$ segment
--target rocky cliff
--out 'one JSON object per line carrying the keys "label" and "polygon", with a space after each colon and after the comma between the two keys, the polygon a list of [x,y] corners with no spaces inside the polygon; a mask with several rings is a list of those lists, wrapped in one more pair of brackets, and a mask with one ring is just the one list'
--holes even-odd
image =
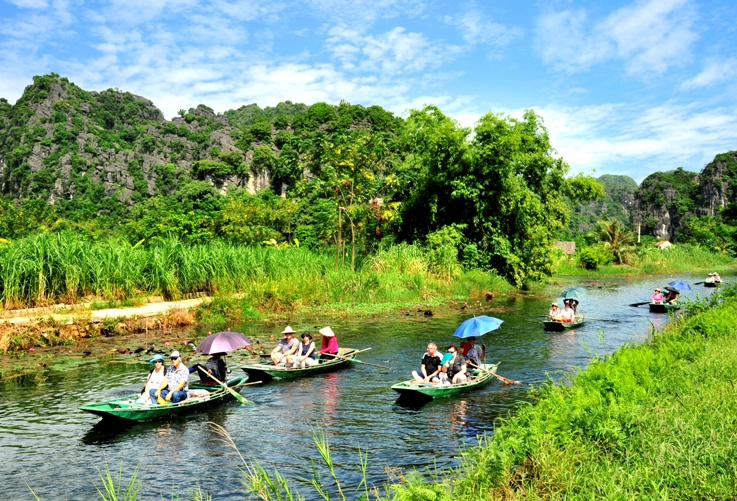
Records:
{"label": "rocky cliff", "polygon": [[565,238],[574,238],[576,234],[584,233],[595,228],[598,220],[617,220],[626,226],[630,223],[631,212],[634,206],[635,196],[638,187],[636,182],[629,176],[613,175],[602,175],[597,179],[604,187],[604,195],[597,201],[576,204],[572,207],[571,216],[566,234],[560,237]]}
{"label": "rocky cliff", "polygon": [[[279,142],[275,140],[280,132],[291,134],[288,119],[279,132],[269,124],[260,126],[260,134],[251,134],[250,129],[231,124],[228,119],[202,104],[168,121],[149,99],[114,89],[99,92],[89,92],[54,74],[35,78],[15,105],[0,100],[0,193],[17,198],[42,198],[54,203],[60,200],[71,200],[82,192],[93,192],[130,204],[142,197],[171,193],[183,179],[192,178],[208,181],[224,191],[233,186],[244,187],[252,192],[270,185],[271,167],[280,153]],[[292,108],[303,110],[306,106],[289,103]]]}

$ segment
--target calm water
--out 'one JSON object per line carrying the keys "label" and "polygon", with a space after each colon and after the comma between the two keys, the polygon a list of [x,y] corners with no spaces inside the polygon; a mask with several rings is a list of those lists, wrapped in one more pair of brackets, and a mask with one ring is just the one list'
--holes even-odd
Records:
{"label": "calm water", "polygon": [[[526,384],[507,387],[496,381],[477,392],[412,408],[400,405],[390,385],[409,377],[431,340],[443,347],[454,340],[451,333],[470,313],[426,318],[394,314],[381,319],[330,322],[343,346],[372,347],[360,359],[392,367],[386,371],[359,364],[340,372],[289,382],[277,382],[245,388],[242,393],[256,404],[250,406],[228,405],[171,422],[138,424],[124,429],[97,426],[100,419],[77,410],[81,404],[138,392],[149,366],[112,364],[0,383],[0,499],[32,500],[26,481],[43,500],[99,500],[93,484],[99,484],[97,470],[108,463],[114,471],[122,465],[126,479],[137,465],[144,485],[140,499],[170,499],[172,489],[186,499],[189,488],[199,485],[217,500],[241,500],[245,498],[235,466],[241,463],[236,453],[223,445],[207,424],[208,420],[226,427],[245,456],[292,477],[309,476],[310,460],[319,458],[310,434],[319,427],[327,431],[340,476],[351,486],[357,483],[358,448],[369,453],[369,480],[380,486],[387,478],[385,467],[405,470],[454,466],[460,445],[476,443],[477,436],[492,432],[496,417],[507,415],[525,396],[528,386],[586,365],[593,355],[610,353],[625,342],[639,342],[646,338],[650,325],[661,327],[668,317],[649,313],[647,307],[631,308],[627,304],[648,299],[652,289],[678,277],[692,282],[704,279],[700,275],[643,279],[607,279],[603,288],[592,288],[579,309],[588,316],[620,320],[616,323],[589,321],[580,329],[563,333],[545,333],[535,315],[545,314],[555,293],[577,282],[549,288],[549,297],[504,299],[491,302],[492,311],[474,310],[504,319],[502,328],[483,337],[489,362],[501,361],[498,373]],[[268,331],[261,326],[240,326],[243,333],[262,336]],[[298,331],[320,324],[311,318],[310,323],[291,322]],[[706,295],[710,290],[697,286],[685,296]],[[309,488],[297,487],[309,499],[315,499]]]}

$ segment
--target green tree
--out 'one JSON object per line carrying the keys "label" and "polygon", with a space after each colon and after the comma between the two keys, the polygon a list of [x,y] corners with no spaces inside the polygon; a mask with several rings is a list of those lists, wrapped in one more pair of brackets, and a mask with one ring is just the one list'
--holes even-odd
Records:
{"label": "green tree", "polygon": [[634,235],[628,230],[617,220],[611,221],[598,221],[598,237],[599,241],[603,247],[611,251],[617,264],[623,264],[629,261],[635,250],[634,239]]}
{"label": "green tree", "polygon": [[411,193],[403,217],[403,230],[416,238],[451,224],[464,225],[464,237],[475,245],[487,268],[493,268],[518,285],[550,275],[553,270],[553,235],[566,224],[569,210],[565,200],[566,195],[575,200],[595,198],[601,194],[602,187],[592,179],[585,176],[566,178],[569,168],[563,160],[556,156],[541,118],[529,109],[521,120],[489,113],[479,120],[472,141],[467,140],[469,132],[444,115],[434,105],[411,113],[406,125],[406,142],[409,153],[402,180],[411,185]]}

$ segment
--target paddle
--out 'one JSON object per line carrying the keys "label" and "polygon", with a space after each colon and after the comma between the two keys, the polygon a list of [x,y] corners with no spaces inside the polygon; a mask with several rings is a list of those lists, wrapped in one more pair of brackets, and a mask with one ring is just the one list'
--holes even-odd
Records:
{"label": "paddle", "polygon": [[518,381],[512,380],[508,378],[499,375],[495,373],[484,368],[478,366],[472,362],[468,361],[467,360],[467,364],[477,368],[487,373],[492,375],[506,384],[514,384],[518,385],[522,384]]}
{"label": "paddle", "polygon": [[705,283],[704,281],[699,281],[701,282],[697,282],[692,285],[697,285]]}
{"label": "paddle", "polygon": [[200,366],[198,364],[197,369],[218,383],[226,390],[234,396],[241,404],[246,405],[248,401],[242,397],[239,393],[235,391],[208,372]]}
{"label": "paddle", "polygon": [[638,307],[642,305],[649,304],[650,304],[650,301],[645,301],[647,302],[642,302],[630,304],[629,306],[634,307]]}
{"label": "paddle", "polygon": [[388,370],[391,370],[391,368],[386,366],[366,362],[353,358],[349,359],[354,362],[358,362],[359,363],[376,367]]}
{"label": "paddle", "polygon": [[585,320],[592,320],[608,322],[613,322],[618,323],[622,322],[620,320],[612,319],[604,319],[592,317],[585,317]]}

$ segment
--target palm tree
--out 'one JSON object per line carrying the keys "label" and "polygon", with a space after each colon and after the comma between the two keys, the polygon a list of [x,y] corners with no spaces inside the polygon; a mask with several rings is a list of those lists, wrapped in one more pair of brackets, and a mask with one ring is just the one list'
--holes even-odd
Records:
{"label": "palm tree", "polygon": [[598,233],[599,242],[606,248],[610,249],[614,255],[617,264],[622,264],[630,260],[634,247],[634,235],[628,230],[617,220],[611,221],[598,221],[599,230]]}

